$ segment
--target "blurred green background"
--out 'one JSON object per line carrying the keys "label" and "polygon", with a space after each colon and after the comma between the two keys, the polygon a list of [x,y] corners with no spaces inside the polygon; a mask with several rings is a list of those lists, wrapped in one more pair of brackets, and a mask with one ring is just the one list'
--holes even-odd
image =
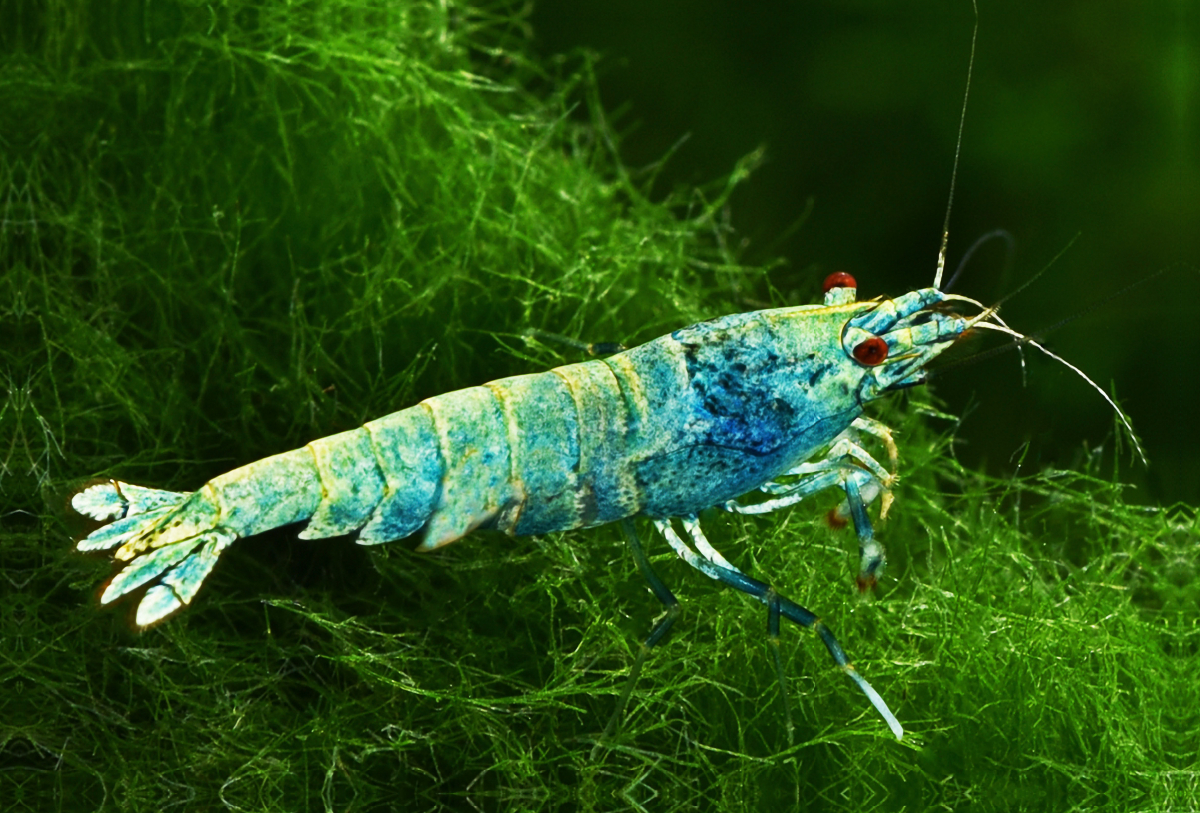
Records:
{"label": "blurred green background", "polygon": [[[999,241],[982,248],[956,285],[957,292],[993,303],[1041,269],[1080,236],[1043,278],[1003,307],[1006,321],[1025,332],[1043,329],[1156,270],[1180,261],[1192,264],[1130,292],[1049,336],[1049,345],[1122,400],[1145,444],[1152,464],[1126,475],[1147,487],[1133,498],[1150,502],[1195,501],[1200,491],[1200,423],[1195,418],[1200,388],[1191,365],[1200,325],[1200,6],[1188,1],[981,2],[978,45],[952,218],[949,263],[951,270],[976,238],[999,227],[1013,234],[1017,248],[1007,273]],[[683,135],[689,136],[662,170],[660,186],[706,180],[727,171],[737,158],[763,145],[766,162],[731,199],[731,222],[749,242],[746,260],[787,259],[770,277],[781,290],[804,296],[830,270],[851,270],[865,295],[894,294],[931,283],[944,218],[974,19],[969,0],[927,2],[663,0],[541,0],[530,17],[536,49],[547,55],[583,46],[605,54],[600,83],[607,109],[621,111],[622,155],[634,167],[659,161]],[[1030,353],[1028,386],[1023,389],[1016,353],[946,374],[935,387],[956,414],[968,414],[961,458],[1003,473],[1018,446],[1031,440],[1031,459],[1044,464],[1078,462],[1084,444],[1111,446],[1112,413],[1096,394],[1061,366]],[[801,228],[787,232],[812,206]]]}

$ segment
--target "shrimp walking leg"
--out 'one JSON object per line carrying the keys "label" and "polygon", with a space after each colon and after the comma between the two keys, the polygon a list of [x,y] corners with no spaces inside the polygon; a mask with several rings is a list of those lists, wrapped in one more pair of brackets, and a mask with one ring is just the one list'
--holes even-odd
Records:
{"label": "shrimp walking leg", "polygon": [[856,579],[859,590],[864,592],[875,587],[886,561],[883,545],[875,538],[873,527],[866,512],[866,506],[882,495],[881,517],[885,515],[891,502],[889,486],[896,480],[856,444],[844,439],[835,443],[828,456],[814,463],[804,463],[784,475],[798,475],[801,479],[788,483],[770,481],[759,487],[760,491],[776,496],[763,502],[744,504],[737,500],[727,501],[722,507],[727,511],[744,514],[765,514],[799,503],[805,498],[833,486],[841,486],[847,498],[829,514],[831,522],[839,527],[852,518],[859,543],[860,569]]}
{"label": "shrimp walking leg", "polygon": [[[770,616],[776,613],[815,632],[819,636],[837,665],[857,685],[883,718],[897,739],[903,739],[903,728],[880,695],[858,673],[848,659],[833,633],[814,613],[778,593],[769,585],[753,578],[733,567],[725,567],[698,553],[686,544],[674,530],[669,520],[656,520],[655,524],[679,556],[690,565],[711,578],[753,597],[768,606],[769,634],[773,623]],[[857,483],[854,487],[857,494]]]}
{"label": "shrimp walking leg", "polygon": [[[783,664],[779,638],[781,607],[778,594],[772,590],[767,598],[768,614],[768,643],[771,649],[784,707],[789,746],[794,743],[794,730],[787,679]],[[732,564],[708,541],[696,517],[684,517],[682,523],[697,551],[706,559],[715,565],[737,573],[742,573],[736,566]]]}
{"label": "shrimp walking leg", "polygon": [[883,568],[885,557],[882,545],[875,539],[872,525],[866,511],[866,505],[874,497],[871,493],[879,485],[865,472],[846,478],[843,486],[846,496],[845,506],[852,518],[859,541],[860,571],[857,577],[857,585],[860,592],[866,592],[874,587]]}
{"label": "shrimp walking leg", "polygon": [[[622,531],[629,545],[639,569],[652,591],[666,609],[664,615],[657,621],[650,634],[642,643],[618,700],[613,714],[605,728],[601,741],[607,740],[616,733],[633,688],[639,678],[641,669],[651,650],[664,639],[679,616],[680,608],[678,600],[653,569],[638,539],[632,519],[621,520]],[[598,742],[592,754],[593,760],[600,746]]]}
{"label": "shrimp walking leg", "polygon": [[768,610],[768,643],[771,649],[773,659],[781,692],[781,697],[784,707],[786,728],[789,747],[794,744],[794,734],[795,728],[792,716],[787,677],[783,664],[780,640],[780,628],[781,606],[780,596],[772,589],[769,593],[767,602]]}

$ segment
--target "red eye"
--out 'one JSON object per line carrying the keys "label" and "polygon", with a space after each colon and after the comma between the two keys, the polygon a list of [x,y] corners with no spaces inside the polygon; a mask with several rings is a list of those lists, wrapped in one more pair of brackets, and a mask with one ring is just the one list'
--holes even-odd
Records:
{"label": "red eye", "polygon": [[879,337],[873,336],[856,345],[852,353],[856,360],[865,366],[876,366],[881,363],[887,358],[888,348],[886,341]]}
{"label": "red eye", "polygon": [[823,285],[823,293],[827,293],[834,288],[857,288],[857,284],[855,278],[847,272],[841,271],[836,271],[825,278]]}

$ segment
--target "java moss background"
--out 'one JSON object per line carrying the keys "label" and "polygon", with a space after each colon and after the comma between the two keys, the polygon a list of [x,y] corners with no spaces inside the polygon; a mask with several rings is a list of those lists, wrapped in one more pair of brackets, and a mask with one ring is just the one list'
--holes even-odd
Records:
{"label": "java moss background", "polygon": [[898,745],[812,639],[791,629],[785,641],[797,738],[790,748],[758,608],[703,581],[650,543],[688,609],[671,639],[646,667],[622,734],[590,758],[636,648],[658,610],[612,529],[515,540],[481,534],[430,557],[400,545],[364,550],[344,540],[301,542],[286,530],[236,545],[190,612],[144,635],[130,632],[123,609],[100,611],[88,599],[110,567],[69,550],[79,526],[63,508],[70,490],[94,475],[187,489],[224,470],[450,389],[575,358],[519,338],[529,326],[600,339],[642,340],[701,317],[814,294],[816,282],[757,259],[730,227],[726,196],[752,162],[696,189],[624,165],[585,57],[531,59],[527,17],[504,7],[412,3],[351,5],[4,4],[2,81],[3,305],[3,599],[0,603],[0,797],[15,810],[180,810],[699,809],[1196,809],[1196,510],[1126,505],[1111,441],[1068,472],[1025,459],[1017,477],[990,479],[955,462],[952,440],[966,432],[923,392],[876,412],[902,431],[905,481],[884,535],[892,554],[889,577],[871,602],[851,596],[852,540],[819,521],[832,500],[764,520],[707,519],[716,544],[825,617],[911,733]]}

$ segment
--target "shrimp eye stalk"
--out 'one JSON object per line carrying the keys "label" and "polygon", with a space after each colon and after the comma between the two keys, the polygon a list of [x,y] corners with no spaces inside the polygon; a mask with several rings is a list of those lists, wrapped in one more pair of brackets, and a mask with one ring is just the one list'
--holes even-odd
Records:
{"label": "shrimp eye stalk", "polygon": [[828,293],[831,289],[838,288],[850,288],[857,289],[857,284],[855,278],[849,273],[842,271],[837,271],[827,276],[823,284],[823,293]]}

